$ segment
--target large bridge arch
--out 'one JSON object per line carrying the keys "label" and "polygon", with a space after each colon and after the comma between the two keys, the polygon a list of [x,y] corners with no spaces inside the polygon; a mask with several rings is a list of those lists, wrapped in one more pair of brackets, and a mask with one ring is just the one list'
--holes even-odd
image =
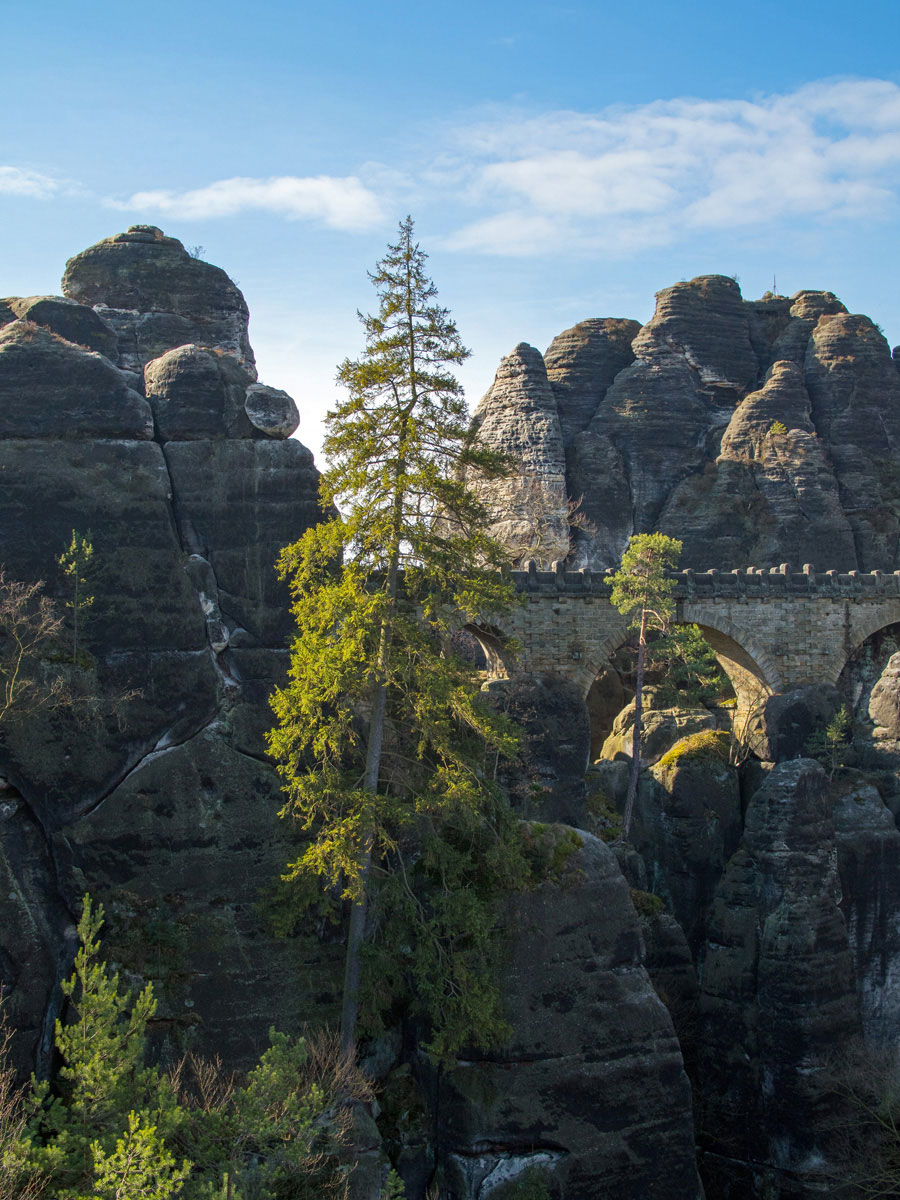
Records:
{"label": "large bridge arch", "polygon": [[847,630],[845,641],[841,648],[833,654],[825,669],[827,675],[826,682],[836,684],[847,665],[870,639],[890,627],[900,625],[900,600],[896,600],[873,606],[861,607],[848,613]]}
{"label": "large bridge arch", "polygon": [[742,713],[750,712],[768,696],[783,691],[784,680],[779,666],[755,633],[733,620],[719,606],[685,602],[678,606],[678,619],[681,623],[697,625],[712,648],[720,665],[732,684],[737,700],[737,710]]}

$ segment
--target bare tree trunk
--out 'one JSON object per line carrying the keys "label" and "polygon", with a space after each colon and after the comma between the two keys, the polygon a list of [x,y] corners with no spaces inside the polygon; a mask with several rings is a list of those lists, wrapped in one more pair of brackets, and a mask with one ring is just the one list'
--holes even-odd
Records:
{"label": "bare tree trunk", "polygon": [[638,788],[641,764],[642,714],[642,693],[645,657],[647,620],[647,611],[642,609],[636,675],[635,700],[635,715],[633,729],[633,754],[623,824],[623,839],[627,839],[630,831],[636,797]]}
{"label": "bare tree trunk", "polygon": [[[384,740],[387,693],[386,675],[389,663],[392,630],[391,625],[398,592],[400,553],[400,526],[404,494],[399,489],[394,498],[394,543],[387,574],[388,610],[381,628],[373,688],[373,703],[369,726],[364,782],[364,788],[373,795],[377,795]],[[366,834],[361,847],[360,895],[351,908],[345,964],[341,1027],[341,1047],[344,1052],[355,1047],[361,971],[361,950],[364,939],[368,902],[368,889],[374,836],[370,829]],[[406,466],[401,460],[398,476]]]}
{"label": "bare tree trunk", "polygon": [[[365,838],[362,848],[362,868],[360,872],[360,895],[351,908],[345,964],[341,1029],[341,1047],[344,1052],[354,1048],[358,1010],[361,966],[361,950],[364,938],[368,901],[368,888],[373,840],[371,832]],[[377,791],[383,745],[387,689],[382,675],[375,691],[370,722],[364,787],[374,795]],[[382,628],[379,658],[380,669],[386,664],[388,637],[388,627]]]}

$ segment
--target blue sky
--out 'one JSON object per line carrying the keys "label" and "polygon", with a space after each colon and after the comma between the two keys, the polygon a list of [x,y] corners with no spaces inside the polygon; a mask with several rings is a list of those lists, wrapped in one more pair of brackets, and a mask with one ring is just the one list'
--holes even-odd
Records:
{"label": "blue sky", "polygon": [[152,6],[51,1],[27,6],[2,0],[4,118],[0,127],[0,295],[56,292],[66,257],[131,223],[155,223],[228,271],[246,292],[261,380],[291,391],[301,411],[300,438],[317,450],[321,417],[334,398],[334,365],[362,345],[355,313],[375,306],[366,274],[410,211],[441,296],[475,354],[461,373],[472,406],[491,382],[499,357],[524,340],[544,349],[557,332],[589,316],[650,317],[655,291],[679,279],[714,271],[738,276],[751,299],[776,283],[780,292],[825,287],[880,323],[892,344],[900,341],[897,244],[900,219],[900,4],[895,0],[758,0],[753,5],[645,0],[640,4],[459,3],[451,7],[406,2],[256,3],[157,0]]}

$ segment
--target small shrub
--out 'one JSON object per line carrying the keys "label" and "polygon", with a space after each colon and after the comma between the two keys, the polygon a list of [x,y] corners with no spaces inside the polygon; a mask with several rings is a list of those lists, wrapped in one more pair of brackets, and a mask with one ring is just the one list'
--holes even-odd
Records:
{"label": "small shrub", "polygon": [[590,774],[587,778],[587,793],[585,803],[586,811],[592,819],[592,831],[605,842],[615,841],[621,835],[623,826],[622,815],[618,812],[613,803],[600,786],[593,783]]}
{"label": "small shrub", "polygon": [[381,1189],[380,1200],[404,1200],[406,1193],[403,1183],[399,1175],[392,1169],[391,1169]]}
{"label": "small shrub", "polygon": [[814,732],[807,740],[805,746],[806,753],[829,771],[829,779],[832,779],[837,769],[845,765],[845,759],[852,742],[852,720],[847,705],[843,705],[825,727]]}
{"label": "small shrub", "polygon": [[770,435],[777,435],[779,436],[788,434],[788,430],[786,426],[783,422],[776,420],[771,425],[768,431]]}
{"label": "small shrub", "polygon": [[659,914],[664,908],[664,903],[661,897],[654,893],[632,888],[630,892],[632,902],[639,917],[644,920],[648,920]]}
{"label": "small shrub", "polygon": [[526,860],[531,870],[531,879],[536,884],[548,880],[559,881],[566,872],[571,856],[584,845],[583,840],[574,829],[566,825],[531,822],[524,829],[524,851]]}

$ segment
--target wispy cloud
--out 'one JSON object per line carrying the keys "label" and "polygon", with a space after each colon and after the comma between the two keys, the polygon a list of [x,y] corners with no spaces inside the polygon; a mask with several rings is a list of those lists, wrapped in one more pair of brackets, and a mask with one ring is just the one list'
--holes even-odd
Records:
{"label": "wispy cloud", "polygon": [[187,219],[210,219],[233,216],[251,210],[268,211],[290,219],[318,221],[331,228],[347,231],[365,230],[376,226],[382,221],[381,207],[375,193],[354,176],[338,177],[320,175],[308,177],[286,176],[267,178],[236,177],[216,181],[198,189],[182,191],[164,189],[136,192],[125,200],[108,200],[107,205],[123,210],[162,214]]}
{"label": "wispy cloud", "polygon": [[449,247],[485,253],[518,255],[587,248],[614,254],[668,243],[701,230],[757,228],[800,219],[811,222],[883,217],[896,210],[900,188],[900,86],[881,80],[838,80],[809,85],[789,94],[762,97],[752,101],[677,99],[630,108],[614,107],[595,113],[564,112],[496,118],[456,131],[456,153],[432,170],[450,180],[477,215],[445,241]]}
{"label": "wispy cloud", "polygon": [[48,199],[59,191],[63,185],[60,181],[39,172],[8,165],[0,165],[0,194],[29,197],[40,199]]}

